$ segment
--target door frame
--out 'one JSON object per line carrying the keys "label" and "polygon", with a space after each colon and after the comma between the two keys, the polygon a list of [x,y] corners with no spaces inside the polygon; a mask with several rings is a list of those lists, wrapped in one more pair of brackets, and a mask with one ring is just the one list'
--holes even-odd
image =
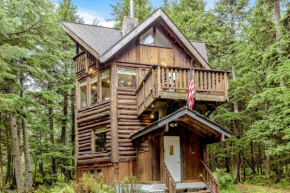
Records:
{"label": "door frame", "polygon": [[165,149],[165,142],[164,137],[171,137],[169,136],[175,137],[179,137],[179,141],[180,145],[179,143],[180,153],[180,169],[181,181],[179,182],[183,182],[183,157],[182,144],[182,140],[180,135],[172,134],[167,134],[162,136],[163,138],[163,145],[162,143],[163,147],[163,153],[162,151],[163,157],[163,161],[165,164],[165,153],[164,155]]}

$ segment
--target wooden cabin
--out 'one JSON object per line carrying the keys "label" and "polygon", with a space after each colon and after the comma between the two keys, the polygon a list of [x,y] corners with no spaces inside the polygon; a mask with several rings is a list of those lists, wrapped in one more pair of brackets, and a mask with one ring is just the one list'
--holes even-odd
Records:
{"label": "wooden cabin", "polygon": [[[218,192],[218,182],[206,165],[206,145],[212,143],[220,141],[232,135],[228,132],[205,117],[217,108],[216,107],[228,101],[228,72],[224,71],[211,69],[208,61],[205,44],[201,42],[188,41],[162,9],[158,9],[139,25],[136,19],[132,17],[124,17],[123,30],[62,21],[60,25],[76,44],[76,54],[74,58],[76,71],[76,147],[76,167],[78,179],[86,173],[94,177],[101,176],[106,183],[112,184],[121,180],[126,176],[132,175],[137,176],[143,190],[148,192],[161,191],[173,192],[180,191],[205,189],[209,192]],[[190,69],[191,65],[193,69],[193,74],[196,96],[194,110],[185,109]]]}

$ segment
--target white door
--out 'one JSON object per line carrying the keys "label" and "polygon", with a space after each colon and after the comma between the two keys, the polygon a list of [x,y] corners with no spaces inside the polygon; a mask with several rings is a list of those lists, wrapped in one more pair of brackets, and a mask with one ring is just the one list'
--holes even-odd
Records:
{"label": "white door", "polygon": [[164,157],[165,163],[167,167],[175,181],[176,182],[180,182],[181,180],[181,167],[180,148],[180,137],[178,136],[164,136]]}

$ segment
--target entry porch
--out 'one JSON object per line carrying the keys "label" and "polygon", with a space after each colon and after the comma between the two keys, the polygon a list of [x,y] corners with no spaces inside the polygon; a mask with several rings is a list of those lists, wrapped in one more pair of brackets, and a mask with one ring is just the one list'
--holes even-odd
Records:
{"label": "entry porch", "polygon": [[218,182],[206,165],[206,145],[212,143],[217,142],[231,136],[229,132],[197,113],[186,108],[182,108],[167,116],[136,132],[130,135],[135,144],[137,152],[136,169],[136,174],[142,187],[143,191],[152,192],[199,192],[201,191],[206,192],[219,193],[219,187]]}

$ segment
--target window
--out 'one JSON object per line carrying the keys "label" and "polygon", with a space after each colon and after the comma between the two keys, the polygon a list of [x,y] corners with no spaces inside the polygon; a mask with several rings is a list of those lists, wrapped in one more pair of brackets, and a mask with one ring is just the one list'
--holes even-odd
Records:
{"label": "window", "polygon": [[149,150],[149,141],[147,140],[145,141],[144,141],[140,143],[138,149],[140,150],[138,152],[140,153],[145,152]]}
{"label": "window", "polygon": [[171,45],[169,40],[157,29],[156,32],[156,46],[161,47],[171,48]]}
{"label": "window", "polygon": [[103,102],[105,100],[109,100],[110,98],[110,71],[109,69],[104,71],[101,73],[101,77],[102,93],[102,98]]}
{"label": "window", "polygon": [[84,80],[80,82],[80,107],[83,108],[87,107],[87,94],[86,89],[87,91],[87,85],[86,80]]}
{"label": "window", "polygon": [[106,151],[106,127],[102,127],[104,128],[98,128],[100,129],[93,130],[94,138],[94,143],[92,145],[92,152],[102,152]]}
{"label": "window", "polygon": [[95,104],[97,103],[98,95],[98,90],[97,79],[97,75],[96,75],[90,78],[90,89],[91,105]]}
{"label": "window", "polygon": [[150,28],[147,32],[142,35],[141,34],[140,40],[140,44],[148,45],[152,45],[153,47],[154,43],[153,30],[153,28]]}
{"label": "window", "polygon": [[127,68],[119,67],[118,70],[118,86],[123,87],[136,87],[136,75],[137,73],[136,69],[132,68]]}
{"label": "window", "polygon": [[[142,35],[140,37],[140,44],[154,46],[167,48],[171,48],[171,44],[170,42],[164,34],[159,30],[152,27],[146,32]],[[156,41],[154,41],[154,38],[156,38]]]}

